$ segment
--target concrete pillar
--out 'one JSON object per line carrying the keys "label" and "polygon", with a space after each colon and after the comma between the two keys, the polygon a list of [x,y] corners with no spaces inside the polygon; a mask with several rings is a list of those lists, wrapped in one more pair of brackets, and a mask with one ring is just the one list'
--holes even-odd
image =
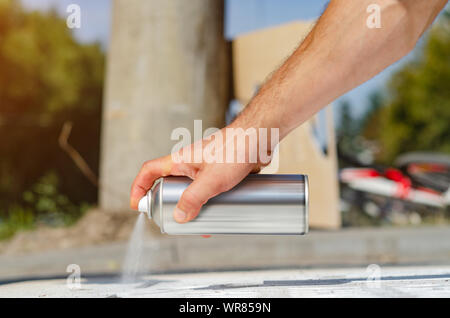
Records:
{"label": "concrete pillar", "polygon": [[193,119],[203,119],[203,129],[210,127],[222,127],[224,123],[224,113],[228,102],[229,92],[229,48],[223,36],[223,0],[115,0],[113,6],[112,29],[110,45],[108,53],[105,98],[103,116],[100,179],[100,206],[105,209],[119,209],[128,208],[129,190],[132,182],[142,163],[146,160],[169,154],[176,141],[170,141],[171,132],[174,128],[183,127],[190,129],[193,137]]}

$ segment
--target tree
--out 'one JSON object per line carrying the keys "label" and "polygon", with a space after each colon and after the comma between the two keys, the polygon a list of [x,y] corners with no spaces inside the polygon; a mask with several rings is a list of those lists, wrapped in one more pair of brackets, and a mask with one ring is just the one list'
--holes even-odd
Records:
{"label": "tree", "polygon": [[340,167],[344,166],[349,163],[345,161],[351,157],[357,158],[360,152],[364,150],[364,148],[361,142],[360,134],[361,120],[354,117],[351,113],[351,105],[348,100],[344,100],[340,102],[340,107],[338,127],[337,133],[338,151],[340,159]]}
{"label": "tree", "polygon": [[354,137],[356,132],[357,132],[357,127],[355,126],[355,122],[350,110],[351,106],[349,101],[348,100],[344,100],[340,102],[339,109],[340,109],[339,116],[338,130],[337,133],[339,139],[343,139],[350,138]]}
{"label": "tree", "polygon": [[368,124],[365,135],[379,142],[381,150],[379,160],[389,163],[400,154],[411,151],[432,151],[450,153],[450,32],[450,15],[448,11],[443,13],[440,19],[430,31],[421,51],[413,60],[406,65],[391,78],[388,88],[388,94],[383,107],[375,112]]}
{"label": "tree", "polygon": [[59,17],[55,11],[45,13],[25,11],[17,0],[0,0],[0,213],[6,211],[9,205],[23,203],[23,192],[31,187],[50,171],[55,172],[59,180],[60,190],[65,193],[75,202],[87,201],[96,202],[97,191],[74,166],[70,159],[58,146],[58,136],[64,122],[69,120],[74,123],[74,131],[70,141],[85,157],[91,166],[97,171],[99,151],[99,140],[104,64],[104,55],[99,44],[81,44],[76,41],[63,18]]}

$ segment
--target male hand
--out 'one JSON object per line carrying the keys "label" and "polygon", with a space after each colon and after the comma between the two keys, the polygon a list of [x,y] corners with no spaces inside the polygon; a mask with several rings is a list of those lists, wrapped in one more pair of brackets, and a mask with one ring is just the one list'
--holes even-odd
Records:
{"label": "male hand", "polygon": [[[137,209],[139,200],[146,194],[158,178],[166,176],[186,176],[194,180],[183,193],[174,211],[174,219],[180,223],[185,223],[190,221],[198,215],[203,205],[211,198],[234,187],[251,172],[258,172],[263,165],[259,162],[250,162],[250,153],[259,150],[255,149],[249,149],[248,144],[242,149],[234,142],[240,138],[229,138],[225,128],[219,131],[223,138],[223,142],[215,143],[218,133],[214,134],[210,137],[184,148],[177,153],[145,162],[139,172],[132,185],[130,202],[131,208]],[[192,155],[200,142],[203,150],[209,147],[212,154],[220,153],[223,159],[223,163],[212,162],[208,163],[204,160],[199,163],[193,163],[192,160],[176,160],[178,156],[182,157],[183,151],[189,148]],[[232,162],[226,161],[226,154],[232,143],[233,145],[234,160]],[[238,163],[236,159],[239,151],[244,151],[245,159],[244,163]]]}

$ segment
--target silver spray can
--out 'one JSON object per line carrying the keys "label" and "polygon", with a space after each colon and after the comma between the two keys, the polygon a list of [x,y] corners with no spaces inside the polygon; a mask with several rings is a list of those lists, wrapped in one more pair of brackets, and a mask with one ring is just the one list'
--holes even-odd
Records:
{"label": "silver spray can", "polygon": [[308,233],[308,176],[297,174],[283,175],[255,174],[248,176],[240,183],[230,190],[210,199],[202,208],[198,216],[193,220],[184,224],[177,223],[173,217],[175,207],[183,192],[193,180],[186,177],[165,177],[159,179],[145,197],[140,200],[138,210],[147,214],[160,228],[162,233],[175,235],[238,234],[287,235],[300,235]]}

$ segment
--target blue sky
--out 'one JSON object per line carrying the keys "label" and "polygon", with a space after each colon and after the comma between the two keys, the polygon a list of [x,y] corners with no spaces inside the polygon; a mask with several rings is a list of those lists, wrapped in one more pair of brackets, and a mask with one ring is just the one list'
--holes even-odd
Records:
{"label": "blue sky", "polygon": [[240,34],[266,27],[297,20],[312,20],[317,18],[323,11],[327,2],[326,0],[239,0],[226,0],[226,37],[230,39]]}
{"label": "blue sky", "polygon": [[75,34],[78,39],[84,42],[100,41],[106,46],[109,40],[111,6],[112,2],[111,0],[21,0],[22,4],[28,9],[45,10],[52,8],[56,8],[61,15],[67,16],[66,9],[70,4],[80,4],[82,17],[81,22],[81,28],[75,30]]}
{"label": "blue sky", "polygon": [[[229,40],[240,34],[255,30],[296,20],[312,20],[317,18],[325,8],[327,0],[226,0],[226,16],[225,35]],[[82,41],[87,42],[100,40],[107,49],[109,38],[111,6],[112,0],[22,0],[23,5],[30,9],[46,10],[54,6],[62,15],[66,15],[66,7],[73,2],[79,4],[82,10],[82,28],[75,31],[75,36]],[[367,98],[370,93],[384,86],[393,71],[412,55],[410,55],[362,85],[354,89],[339,99],[348,99],[352,105],[352,113],[356,116],[363,114],[367,108]],[[339,110],[337,106],[339,102],[335,102],[335,118]]]}

